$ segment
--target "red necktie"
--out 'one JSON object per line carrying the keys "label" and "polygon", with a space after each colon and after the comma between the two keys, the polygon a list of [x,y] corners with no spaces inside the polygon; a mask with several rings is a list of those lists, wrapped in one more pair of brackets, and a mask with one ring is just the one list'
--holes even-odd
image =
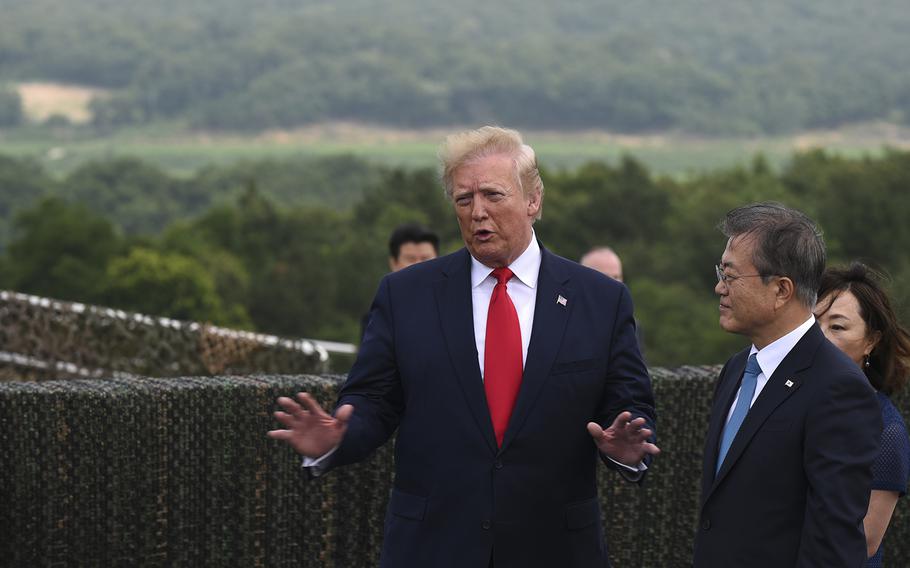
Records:
{"label": "red necktie", "polygon": [[507,268],[496,268],[492,274],[497,280],[491,298],[488,310],[486,329],[484,361],[484,387],[498,446],[502,445],[503,437],[517,397],[522,377],[522,343],[520,326],[516,310],[507,292],[507,282],[514,274]]}

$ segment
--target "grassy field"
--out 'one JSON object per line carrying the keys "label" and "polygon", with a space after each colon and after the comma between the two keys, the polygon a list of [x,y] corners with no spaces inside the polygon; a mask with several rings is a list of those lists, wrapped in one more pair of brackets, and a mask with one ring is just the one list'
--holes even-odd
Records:
{"label": "grassy field", "polygon": [[[85,127],[28,127],[0,132],[0,154],[30,157],[39,161],[52,173],[62,175],[86,161],[128,155],[137,156],[177,174],[189,174],[206,165],[267,158],[282,159],[348,153],[390,165],[431,166],[435,164],[436,149],[447,132],[442,130],[403,131],[348,125],[327,125],[291,131],[271,132],[246,136],[192,132],[177,125],[159,125],[154,127],[125,130],[102,136]],[[780,166],[797,150],[820,147],[848,155],[880,153],[884,147],[910,148],[910,130],[884,125],[866,125],[834,132],[805,133],[790,137],[745,139],[739,138],[699,138],[674,134],[643,136],[623,136],[600,132],[525,132],[525,138],[538,151],[540,162],[548,168],[573,168],[589,160],[615,161],[623,155],[634,155],[655,172],[674,175],[748,162],[759,152],[772,164]]]}
{"label": "grassy field", "polygon": [[[29,124],[19,129],[0,131],[0,154],[31,157],[44,165],[52,174],[62,175],[87,161],[130,155],[158,164],[173,174],[189,175],[205,165],[270,158],[279,159],[340,154],[352,154],[385,164],[409,166],[434,166],[437,147],[446,135],[457,129],[399,130],[344,123],[333,123],[292,130],[245,135],[217,134],[191,131],[181,124],[162,124],[102,134],[83,124],[90,118],[89,103],[93,97],[106,97],[111,93],[83,86],[52,83],[19,83],[18,89]],[[778,138],[700,138],[670,133],[640,136],[618,135],[605,132],[524,132],[526,140],[538,151],[540,164],[551,169],[572,168],[591,160],[615,162],[624,155],[635,156],[656,173],[676,175],[748,162],[759,152],[774,166],[781,166],[797,151],[819,146],[846,155],[875,154],[887,146],[910,149],[910,129],[886,124],[864,124],[836,131],[812,132]],[[51,116],[65,117],[72,126],[41,126]]]}

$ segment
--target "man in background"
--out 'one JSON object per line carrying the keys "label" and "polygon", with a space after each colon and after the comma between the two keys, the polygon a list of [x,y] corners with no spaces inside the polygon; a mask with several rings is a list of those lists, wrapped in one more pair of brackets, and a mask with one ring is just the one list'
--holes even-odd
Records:
{"label": "man in background", "polygon": [[[581,257],[580,264],[598,271],[619,282],[623,282],[623,272],[621,259],[613,249],[607,246],[601,246],[593,248]],[[635,335],[642,355],[644,355],[644,342],[642,330],[639,322],[636,317],[635,322]]]}
{"label": "man in background", "polygon": [[437,234],[416,223],[406,223],[395,228],[389,239],[389,266],[392,273],[417,263],[436,258],[439,251],[439,238]]}
{"label": "man in background", "polygon": [[[396,272],[417,263],[436,258],[439,251],[439,238],[436,233],[416,223],[405,223],[396,227],[391,234],[388,245],[389,251],[389,267],[391,272]],[[368,311],[361,319],[361,341],[371,316]]]}
{"label": "man in background", "polygon": [[596,270],[620,282],[623,282],[622,262],[619,257],[612,248],[605,246],[593,248],[580,258],[580,264]]}

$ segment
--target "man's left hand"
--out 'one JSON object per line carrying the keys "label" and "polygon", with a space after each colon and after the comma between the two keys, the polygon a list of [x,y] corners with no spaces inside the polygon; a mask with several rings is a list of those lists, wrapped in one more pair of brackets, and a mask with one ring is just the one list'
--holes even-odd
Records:
{"label": "man's left hand", "polygon": [[642,462],[646,455],[656,455],[660,453],[660,449],[654,444],[647,441],[653,432],[645,426],[647,421],[642,417],[632,419],[632,413],[625,411],[618,415],[611,426],[605,430],[596,422],[588,422],[587,428],[599,451],[616,461],[634,468]]}

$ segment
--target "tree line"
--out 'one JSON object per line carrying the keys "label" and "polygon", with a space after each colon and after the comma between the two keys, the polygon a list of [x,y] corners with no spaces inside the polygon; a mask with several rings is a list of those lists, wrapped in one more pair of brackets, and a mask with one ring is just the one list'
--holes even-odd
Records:
{"label": "tree line", "polygon": [[[902,72],[910,45],[910,15],[902,0],[872,0],[862,3],[840,0],[808,4],[800,0],[736,0],[627,2],[591,0],[562,3],[533,0],[515,2],[394,0],[380,3],[365,0],[294,2],[283,0],[163,0],[156,2],[0,0],[0,82],[43,79],[110,88],[114,94],[93,103],[94,123],[103,129],[173,119],[200,128],[243,130],[290,127],[335,120],[408,127],[499,122],[526,128],[598,128],[631,133],[673,129],[699,133],[744,135],[788,132],[872,120],[910,124],[910,74]],[[16,99],[0,92],[0,127],[5,113],[14,116]]]}
{"label": "tree line", "polygon": [[[0,218],[7,223],[0,263],[0,288],[284,335],[357,342],[360,321],[387,266],[386,240],[392,228],[404,221],[422,222],[441,234],[444,254],[461,246],[457,225],[434,169],[387,168],[344,156],[304,161],[251,162],[201,170],[190,178],[175,178],[138,159],[121,159],[87,164],[58,182],[29,160],[0,158]],[[910,323],[910,227],[905,218],[910,208],[910,153],[892,150],[878,157],[844,157],[820,151],[796,154],[785,168],[776,172],[758,155],[750,164],[691,174],[683,179],[656,176],[631,156],[616,163],[593,162],[571,171],[543,170],[545,192],[543,218],[535,226],[544,247],[575,260],[593,245],[611,245],[623,257],[626,278],[644,334],[646,359],[656,365],[717,363],[745,341],[718,329],[714,269],[725,243],[715,225],[727,210],[752,201],[776,200],[801,209],[818,220],[826,236],[831,264],[860,258],[886,273],[900,315]]]}

